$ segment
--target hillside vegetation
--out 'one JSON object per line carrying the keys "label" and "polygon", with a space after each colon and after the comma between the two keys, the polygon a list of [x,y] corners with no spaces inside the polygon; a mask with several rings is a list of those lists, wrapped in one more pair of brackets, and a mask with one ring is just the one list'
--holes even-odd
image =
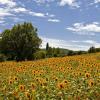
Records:
{"label": "hillside vegetation", "polygon": [[75,56],[71,56],[52,58],[47,58],[42,60],[34,61],[14,62],[1,62],[0,65],[0,100],[100,100],[100,53],[96,53],[94,54],[90,54]]}

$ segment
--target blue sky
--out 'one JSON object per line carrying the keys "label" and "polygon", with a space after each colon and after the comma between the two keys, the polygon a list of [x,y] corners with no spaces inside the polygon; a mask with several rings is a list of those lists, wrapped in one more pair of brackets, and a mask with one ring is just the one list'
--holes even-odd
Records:
{"label": "blue sky", "polygon": [[15,24],[19,23],[23,23],[24,21],[28,22],[32,22],[33,25],[38,28],[38,33],[39,37],[43,40],[41,47],[44,48],[45,48],[46,43],[49,42],[49,45],[53,47],[57,47],[70,49],[75,50],[86,50],[91,46],[100,47],[100,38],[99,40],[100,34],[100,0],[0,0],[0,32],[1,32],[5,29],[10,28]]}

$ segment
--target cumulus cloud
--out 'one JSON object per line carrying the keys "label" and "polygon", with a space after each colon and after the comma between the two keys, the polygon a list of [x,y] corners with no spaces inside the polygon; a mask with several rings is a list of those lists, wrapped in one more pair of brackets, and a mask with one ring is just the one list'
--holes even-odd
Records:
{"label": "cumulus cloud", "polygon": [[15,2],[12,0],[0,0],[0,4],[6,5],[7,6],[12,7],[16,6],[16,2]]}
{"label": "cumulus cloud", "polygon": [[43,17],[46,17],[46,14],[42,13],[34,12],[30,11],[29,14],[33,16],[41,17],[45,18]]}
{"label": "cumulus cloud", "polygon": [[58,48],[56,47],[63,48],[73,50],[88,50],[91,46],[100,47],[100,43],[96,41],[92,40],[78,40],[80,41],[73,40],[67,41],[69,40],[63,40],[51,38],[43,37],[41,36],[40,38],[42,39],[42,43],[41,48],[46,48],[46,43],[48,42],[51,47],[55,47]]}
{"label": "cumulus cloud", "polygon": [[0,8],[0,16],[1,20],[4,16],[11,16],[14,15],[10,13],[8,9]]}
{"label": "cumulus cloud", "polygon": [[[16,14],[20,13],[21,14],[25,14],[30,15],[35,17],[46,18],[52,18],[56,15],[52,14],[39,12],[35,12],[22,6],[18,4],[18,2],[13,1],[15,0],[0,0],[0,5],[2,5],[2,7],[0,9],[0,19],[2,19],[6,17],[16,16]],[[14,20],[15,22],[15,17]],[[49,0],[48,1],[49,3]],[[12,18],[13,20],[13,17]]]}
{"label": "cumulus cloud", "polygon": [[16,7],[18,8],[14,8],[13,11],[17,13],[23,13],[27,14],[38,17],[46,17],[46,14],[39,12],[34,12],[25,8],[21,7]]}
{"label": "cumulus cloud", "polygon": [[56,23],[61,21],[58,19],[48,19],[49,22],[53,22]]}
{"label": "cumulus cloud", "polygon": [[93,2],[88,5],[93,6],[94,4],[97,9],[98,7],[99,2],[100,4],[100,0],[93,0],[95,1],[91,1]]}
{"label": "cumulus cloud", "polygon": [[78,43],[87,45],[89,47],[94,46],[98,48],[100,47],[100,42],[99,42],[92,40],[87,40],[75,41],[72,40],[73,43]]}
{"label": "cumulus cloud", "polygon": [[[69,41],[57,39],[44,37],[41,36],[42,42],[41,48],[45,48],[46,46],[47,41],[51,47],[55,47],[58,48],[56,47],[63,48],[73,50],[88,50],[90,46],[94,46],[93,45],[89,43],[92,42],[92,40],[91,40],[77,41],[77,44],[74,40],[70,41],[72,40]],[[94,45],[98,47],[100,46],[100,43],[96,42],[95,43],[93,40]],[[84,43],[85,43],[85,44],[84,45]]]}
{"label": "cumulus cloud", "polygon": [[15,2],[12,0],[0,0],[0,5],[3,5],[4,7],[1,6],[0,9],[0,17],[1,19],[6,16],[11,16],[14,15],[10,12],[12,8],[13,8],[17,5],[16,2]]}
{"label": "cumulus cloud", "polygon": [[32,0],[35,1],[37,3],[42,3],[42,4],[47,2],[48,3],[53,1],[55,0]]}
{"label": "cumulus cloud", "polygon": [[68,6],[79,8],[80,7],[78,3],[78,2],[75,1],[77,0],[61,0],[59,4],[61,6],[70,5]]}
{"label": "cumulus cloud", "polygon": [[59,1],[55,0],[32,0],[38,4],[43,4],[53,2],[55,1],[56,2],[60,5],[58,6],[63,6],[67,5],[73,7],[79,8],[80,7],[78,2],[75,1],[77,0],[57,0]]}
{"label": "cumulus cloud", "polygon": [[54,17],[55,15],[47,13],[37,12],[32,11],[23,7],[17,7],[11,10],[16,13],[23,13],[31,15],[37,17],[43,17],[41,18],[48,17]]}
{"label": "cumulus cloud", "polygon": [[100,0],[94,0],[94,3],[100,3]]}
{"label": "cumulus cloud", "polygon": [[6,21],[2,20],[1,19],[0,24],[5,23],[5,22]]}
{"label": "cumulus cloud", "polygon": [[74,26],[70,27],[67,27],[66,29],[74,32],[78,34],[85,35],[95,35],[95,33],[99,33],[100,31],[100,23],[96,22],[92,22],[94,23],[87,24],[81,23],[76,23],[72,25]]}
{"label": "cumulus cloud", "polygon": [[26,12],[29,11],[25,8],[21,7],[17,7],[13,9],[13,11],[18,13],[22,12]]}
{"label": "cumulus cloud", "polygon": [[12,11],[17,5],[17,3],[13,0],[0,0],[0,6],[1,4],[0,11],[0,19],[4,19],[4,17],[9,16],[14,16],[14,13],[13,15]]}
{"label": "cumulus cloud", "polygon": [[97,43],[96,41],[92,40],[82,40],[80,41],[76,40],[72,40],[73,43],[84,43],[93,45]]}

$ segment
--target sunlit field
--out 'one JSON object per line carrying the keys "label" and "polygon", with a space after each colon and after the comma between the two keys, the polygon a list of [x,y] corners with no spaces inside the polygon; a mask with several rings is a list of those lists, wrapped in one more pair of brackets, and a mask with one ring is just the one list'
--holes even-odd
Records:
{"label": "sunlit field", "polygon": [[52,58],[35,61],[15,62],[1,62],[0,65],[0,100],[100,100],[100,53],[96,53],[98,54],[89,54],[77,56],[71,56],[60,58]]}

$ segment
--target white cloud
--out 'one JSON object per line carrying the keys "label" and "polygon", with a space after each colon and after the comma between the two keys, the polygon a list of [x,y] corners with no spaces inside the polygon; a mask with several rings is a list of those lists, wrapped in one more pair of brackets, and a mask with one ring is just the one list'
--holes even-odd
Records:
{"label": "white cloud", "polygon": [[28,11],[29,14],[33,16],[45,18],[52,18],[56,16],[53,14],[46,13],[38,12]]}
{"label": "white cloud", "polygon": [[56,23],[61,21],[58,19],[48,19],[49,22],[55,22]]}
{"label": "white cloud", "polygon": [[0,9],[0,17],[1,19],[6,16],[11,16],[14,15],[10,13],[9,9],[1,8]]}
{"label": "white cloud", "polygon": [[49,14],[47,11],[46,16],[50,16],[48,17],[52,18],[56,16],[53,14]]}
{"label": "white cloud", "polygon": [[80,7],[78,2],[75,0],[58,0],[60,1],[54,0],[32,0],[38,4],[46,4],[47,2],[47,4],[51,2],[55,2],[54,1],[58,3],[59,3],[60,6],[70,5],[68,6],[73,7],[79,8]]}
{"label": "white cloud", "polygon": [[97,42],[93,40],[83,40],[79,41],[75,40],[72,40],[73,43],[83,43],[93,45],[97,44]]}
{"label": "white cloud", "polygon": [[55,1],[56,0],[32,0],[39,4],[41,4],[42,2],[42,4],[47,2],[47,3]]}
{"label": "white cloud", "polygon": [[56,47],[63,48],[73,50],[88,50],[88,48],[92,45],[85,45],[74,43],[71,41],[62,40],[49,38],[44,37],[40,37],[42,40],[42,44],[41,48],[45,48],[46,46],[47,41],[51,47],[55,47],[58,48]]}
{"label": "white cloud", "polygon": [[[39,17],[44,17],[42,18],[49,16],[49,14],[48,13],[44,14],[46,13],[36,12],[34,12],[23,7],[18,7],[11,10],[17,13],[23,13],[28,14],[32,16]],[[50,16],[51,16],[52,15],[50,15]]]}
{"label": "white cloud", "polygon": [[14,8],[13,11],[18,13],[23,12],[27,12],[28,10],[22,7],[17,7],[19,8]]}
{"label": "white cloud", "polygon": [[12,0],[0,0],[0,4],[6,5],[7,6],[12,7],[16,6],[16,2],[15,2]]}
{"label": "white cloud", "polygon": [[1,19],[0,24],[5,23],[5,22],[6,21],[2,20]]}
{"label": "white cloud", "polygon": [[96,8],[98,8],[98,4],[100,3],[100,0],[94,0],[93,2],[89,4],[90,6],[95,5]]}
{"label": "white cloud", "polygon": [[46,48],[46,43],[48,42],[51,47],[54,47],[58,48],[56,47],[63,48],[73,50],[88,50],[91,46],[100,47],[100,43],[96,41],[92,40],[83,40],[79,41],[73,40],[67,41],[69,40],[63,40],[51,38],[43,37],[41,36],[40,38],[42,39],[42,43],[41,48]]}
{"label": "white cloud", "polygon": [[38,12],[34,12],[30,11],[29,14],[33,16],[40,17],[44,17],[42,18],[46,17],[46,14]]}
{"label": "white cloud", "polygon": [[[13,16],[18,13],[23,14],[25,14],[37,17],[46,18],[53,18],[55,15],[47,13],[37,12],[31,11],[31,10],[24,7],[21,7],[20,4],[19,6],[17,2],[14,2],[14,0],[0,0],[0,4],[3,5],[0,9],[0,19],[5,17],[12,16]],[[40,0],[40,1],[41,1],[42,0]],[[4,6],[4,7],[3,8],[3,6]],[[12,19],[13,19],[13,18],[12,17]],[[18,20],[17,19],[17,21],[18,21]]]}
{"label": "white cloud", "polygon": [[100,32],[100,23],[96,22],[94,22],[90,24],[76,23],[72,25],[74,26],[70,27],[67,27],[66,29],[74,32],[78,34],[85,35],[96,35],[94,34]]}
{"label": "white cloud", "polygon": [[[0,6],[1,4],[0,11],[0,19],[2,19],[7,16],[13,16],[15,15],[11,13],[11,10],[18,5],[17,4],[17,3],[13,1],[15,0],[0,0]],[[3,6],[5,7],[2,7]]]}
{"label": "white cloud", "polygon": [[86,41],[81,41],[81,42],[90,44],[94,44],[93,45],[97,43],[96,41],[90,40],[84,40]]}
{"label": "white cloud", "polygon": [[70,5],[68,6],[79,8],[80,7],[78,3],[78,2],[75,1],[77,0],[61,0],[59,4],[61,6]]}
{"label": "white cloud", "polygon": [[100,48],[100,42],[99,42],[92,40],[82,40],[80,41],[72,40],[73,44],[74,43],[84,44],[88,46],[88,48],[92,46],[99,48],[98,47]]}
{"label": "white cloud", "polygon": [[8,11],[10,15],[12,13],[10,12],[17,13],[22,13],[31,15],[32,16],[45,18],[43,17],[50,17],[51,18],[55,16],[54,14],[45,13],[39,12],[35,12],[25,8],[26,7],[19,7],[15,6],[15,7],[12,8],[14,9],[6,9],[2,8],[2,13],[3,11],[3,10],[7,10],[6,14],[8,15],[8,13],[7,13]]}
{"label": "white cloud", "polygon": [[94,3],[100,3],[100,0],[94,0]]}

